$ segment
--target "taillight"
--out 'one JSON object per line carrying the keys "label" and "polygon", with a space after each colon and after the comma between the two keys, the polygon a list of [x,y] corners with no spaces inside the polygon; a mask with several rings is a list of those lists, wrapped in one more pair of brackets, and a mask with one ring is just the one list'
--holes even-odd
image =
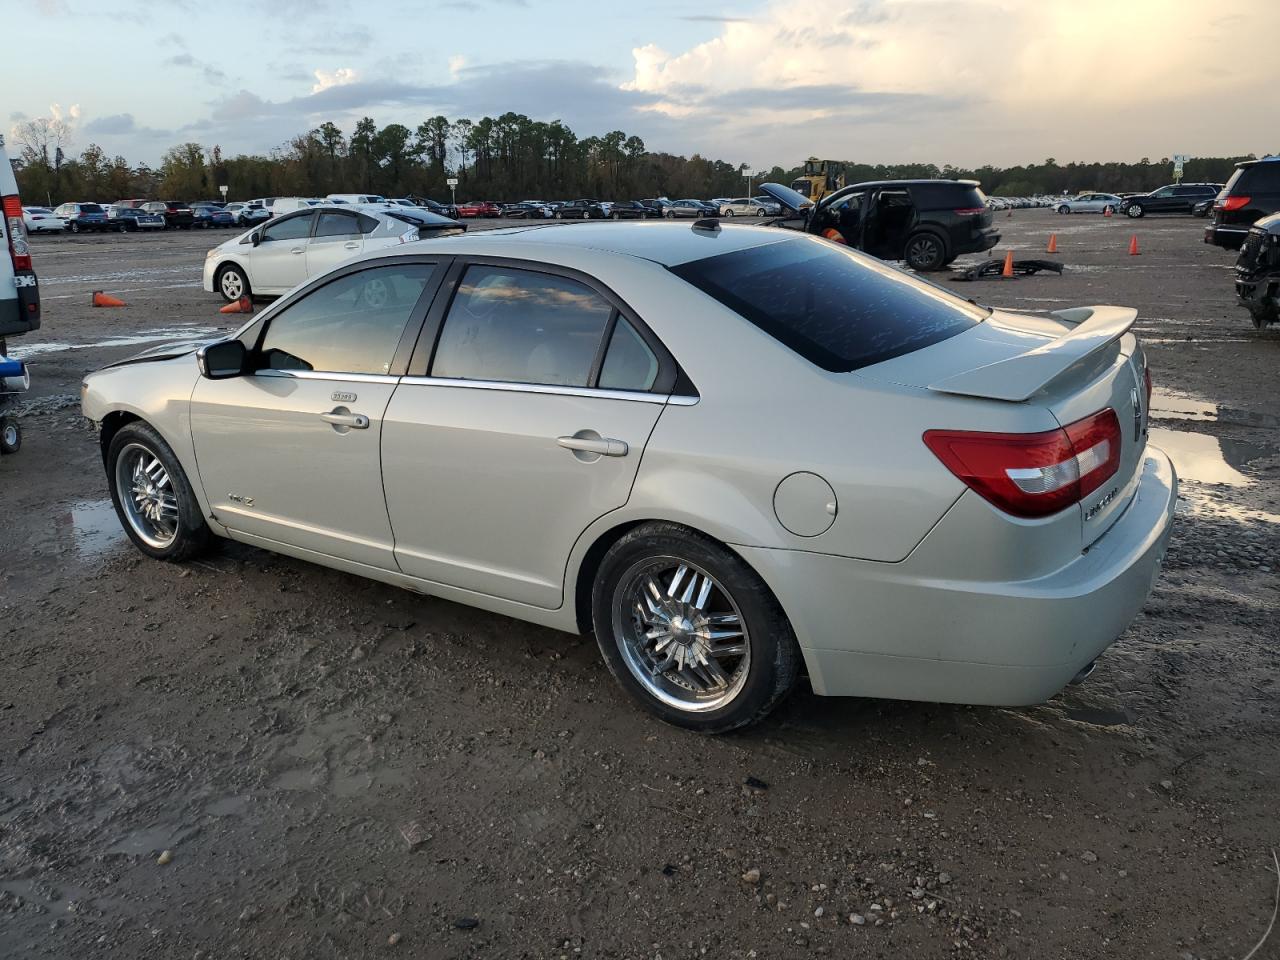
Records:
{"label": "taillight", "polygon": [[1228,212],[1242,209],[1248,205],[1251,201],[1251,197],[1247,196],[1228,196],[1222,203],[1220,209]]}
{"label": "taillight", "polygon": [[20,199],[16,194],[3,197],[2,206],[7,228],[9,250],[14,270],[32,270],[32,261],[22,211]]}
{"label": "taillight", "polygon": [[975,208],[965,208],[957,209],[953,211],[956,215],[977,215],[987,213],[989,210],[985,207],[977,207]]}
{"label": "taillight", "polygon": [[1030,434],[932,430],[924,433],[924,442],[946,467],[970,488],[998,508],[1015,516],[1030,518],[1052,515],[1081,500],[1117,472],[1121,450],[1121,432],[1117,414],[1109,408],[1059,429]]}

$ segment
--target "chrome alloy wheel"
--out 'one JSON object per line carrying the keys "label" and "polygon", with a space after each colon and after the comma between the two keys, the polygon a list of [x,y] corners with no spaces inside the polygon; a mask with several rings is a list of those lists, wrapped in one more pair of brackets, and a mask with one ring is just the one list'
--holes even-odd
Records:
{"label": "chrome alloy wheel", "polygon": [[702,569],[677,557],[649,557],[630,568],[620,580],[613,599],[612,617],[615,640],[631,673],[648,693],[670,707],[687,712],[709,712],[724,706],[737,697],[744,687],[750,668],[750,639],[738,605],[720,583]]}
{"label": "chrome alloy wheel", "polygon": [[118,497],[127,521],[137,536],[154,549],[165,549],[173,542],[178,532],[179,514],[178,500],[165,466],[151,450],[141,444],[130,443],[120,453],[116,460],[115,475]]}

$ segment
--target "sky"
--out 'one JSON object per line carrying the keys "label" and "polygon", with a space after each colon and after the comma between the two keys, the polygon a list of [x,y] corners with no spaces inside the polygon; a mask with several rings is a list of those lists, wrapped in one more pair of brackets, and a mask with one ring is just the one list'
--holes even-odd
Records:
{"label": "sky", "polygon": [[330,119],[348,133],[362,115],[411,127],[436,114],[473,118],[513,111],[544,120],[562,119],[581,137],[617,129],[641,136],[650,150],[700,155],[758,168],[796,165],[808,156],[858,161],[1012,165],[1024,162],[1239,155],[1280,151],[1280,98],[1276,92],[1273,44],[1280,33],[1280,0],[768,0],[628,3],[568,0],[178,0],[2,0],[0,18],[23,41],[5,45],[2,129],[32,117],[61,116],[74,126],[70,153],[96,142],[110,154],[155,164],[169,146],[187,141],[221,145],[224,155],[266,151]]}

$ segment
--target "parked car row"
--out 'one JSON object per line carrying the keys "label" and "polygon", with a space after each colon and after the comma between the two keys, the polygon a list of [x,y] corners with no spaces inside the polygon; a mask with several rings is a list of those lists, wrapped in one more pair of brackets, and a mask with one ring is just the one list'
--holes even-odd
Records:
{"label": "parked car row", "polygon": [[525,200],[506,203],[488,200],[478,200],[461,203],[455,208],[457,218],[558,219],[621,219],[726,217],[741,216],[763,217],[781,215],[781,207],[767,195],[747,198],[714,198],[710,200],[656,198],[608,201],[590,198],[582,198],[566,201]]}

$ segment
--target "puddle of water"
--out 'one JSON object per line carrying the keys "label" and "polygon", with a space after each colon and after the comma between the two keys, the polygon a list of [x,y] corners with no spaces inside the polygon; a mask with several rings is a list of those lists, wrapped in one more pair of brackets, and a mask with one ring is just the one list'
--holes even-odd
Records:
{"label": "puddle of water", "polygon": [[196,832],[195,828],[169,824],[162,824],[132,832],[105,850],[107,854],[141,855],[158,854],[164,850],[173,848]]}
{"label": "puddle of water", "polygon": [[126,536],[110,499],[75,502],[67,516],[76,550],[83,559],[94,559],[105,555],[125,544]]}
{"label": "puddle of water", "polygon": [[1253,481],[1238,469],[1249,462],[1272,452],[1265,446],[1227,438],[1219,438],[1206,434],[1157,428],[1150,428],[1150,441],[1168,454],[1181,478],[1207,483],[1242,486],[1251,485]]}
{"label": "puddle of water", "polygon": [[1072,720],[1093,725],[1106,727],[1123,725],[1128,723],[1127,715],[1123,710],[1089,707],[1072,707],[1064,711],[1067,717]]}
{"label": "puddle of water", "polygon": [[95,348],[110,348],[146,344],[170,340],[180,340],[193,339],[217,333],[218,327],[189,325],[158,328],[136,334],[111,337],[99,341],[78,343],[62,342],[46,342],[17,346],[11,350],[10,356],[16,359],[29,359],[35,356],[52,353]]}
{"label": "puddle of water", "polygon": [[1188,486],[1180,489],[1177,511],[1180,515],[1188,515],[1243,524],[1280,524],[1280,514],[1248,507],[1217,497],[1206,495],[1204,491],[1198,491]]}
{"label": "puddle of water", "polygon": [[1187,396],[1173,394],[1156,388],[1152,393],[1150,404],[1151,416],[1160,419],[1174,419],[1194,421],[1217,421],[1219,413],[1218,405],[1209,401]]}

